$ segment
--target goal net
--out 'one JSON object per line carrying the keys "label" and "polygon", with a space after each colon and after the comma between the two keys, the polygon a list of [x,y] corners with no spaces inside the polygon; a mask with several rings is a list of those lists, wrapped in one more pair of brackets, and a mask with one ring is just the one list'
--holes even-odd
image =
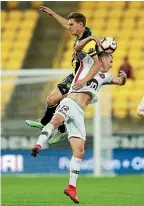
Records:
{"label": "goal net", "polygon": [[[26,119],[30,119],[34,120],[39,118],[43,116],[46,106],[46,99],[49,94],[55,89],[57,84],[62,81],[65,77],[71,73],[71,70],[51,69],[24,69],[20,70],[10,71],[6,70],[2,70],[1,75],[1,107],[2,129],[2,135],[7,136],[38,136],[38,131],[28,128],[25,122]],[[99,100],[97,104],[88,107],[85,113],[85,121],[87,133],[87,140],[86,149],[93,149],[93,163],[92,170],[95,175],[103,175],[112,174],[112,132],[111,109],[111,93],[109,87],[104,86],[100,91],[99,96]],[[65,144],[65,143],[60,144],[63,149]]]}

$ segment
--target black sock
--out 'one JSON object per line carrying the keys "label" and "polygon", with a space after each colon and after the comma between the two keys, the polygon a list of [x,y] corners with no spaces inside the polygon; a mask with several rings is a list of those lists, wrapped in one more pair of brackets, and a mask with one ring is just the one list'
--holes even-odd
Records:
{"label": "black sock", "polygon": [[55,106],[51,107],[47,107],[47,109],[44,116],[41,120],[41,122],[44,126],[49,123],[52,118],[57,106],[56,104]]}
{"label": "black sock", "polygon": [[65,125],[63,124],[64,125],[60,125],[58,128],[58,130],[62,133],[66,132],[65,131]]}

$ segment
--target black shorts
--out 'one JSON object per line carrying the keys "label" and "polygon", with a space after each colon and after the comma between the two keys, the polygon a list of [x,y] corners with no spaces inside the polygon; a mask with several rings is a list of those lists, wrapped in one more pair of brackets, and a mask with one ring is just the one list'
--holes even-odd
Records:
{"label": "black shorts", "polygon": [[71,74],[70,75],[66,77],[63,81],[58,84],[57,86],[62,94],[63,95],[67,94],[71,86],[72,82],[74,78],[74,76],[75,75]]}

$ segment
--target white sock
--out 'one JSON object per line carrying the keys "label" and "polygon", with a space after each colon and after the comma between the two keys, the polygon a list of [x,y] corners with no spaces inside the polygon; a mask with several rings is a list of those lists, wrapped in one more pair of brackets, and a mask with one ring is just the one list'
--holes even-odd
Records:
{"label": "white sock", "polygon": [[51,134],[54,129],[53,125],[50,123],[48,123],[42,130],[42,131],[38,139],[37,144],[41,145],[41,147],[42,147],[44,143],[48,140]]}
{"label": "white sock", "polygon": [[70,164],[70,174],[69,185],[74,185],[72,186],[76,187],[76,184],[80,169],[80,167],[81,159],[77,158],[76,158],[72,156]]}

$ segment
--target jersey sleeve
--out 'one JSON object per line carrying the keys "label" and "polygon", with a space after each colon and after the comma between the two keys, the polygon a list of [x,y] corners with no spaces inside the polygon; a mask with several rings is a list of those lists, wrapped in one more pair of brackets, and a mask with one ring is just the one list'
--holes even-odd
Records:
{"label": "jersey sleeve", "polygon": [[84,47],[84,51],[89,55],[92,57],[96,55],[97,53],[96,52],[95,45],[96,47],[96,42],[95,41],[91,41]]}
{"label": "jersey sleeve", "polygon": [[111,83],[114,76],[110,75],[112,74],[107,73],[104,83],[105,84],[110,84]]}

